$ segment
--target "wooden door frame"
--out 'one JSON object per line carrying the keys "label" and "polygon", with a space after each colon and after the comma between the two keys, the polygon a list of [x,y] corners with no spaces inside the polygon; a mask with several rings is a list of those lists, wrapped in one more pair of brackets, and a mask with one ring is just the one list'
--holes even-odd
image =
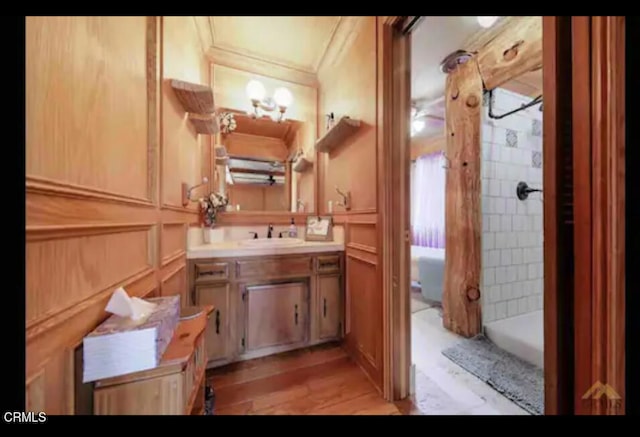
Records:
{"label": "wooden door frame", "polygon": [[[405,76],[410,77],[410,39],[401,33],[402,23],[414,17],[385,17],[379,24],[379,91],[381,98],[379,113],[379,171],[384,185],[381,190],[380,207],[381,240],[383,259],[384,335],[384,361],[385,365],[384,394],[388,400],[400,400],[409,396],[410,386],[411,351],[410,276],[410,237],[409,168],[410,156],[409,132],[410,88],[404,84],[409,82]],[[556,346],[566,344],[555,340],[559,334],[559,329],[567,320],[564,313],[557,312],[558,275],[563,275],[563,271],[555,271],[548,282],[545,270],[545,302],[545,313],[550,313],[551,317],[545,317],[545,340]],[[558,377],[545,378],[545,410],[547,414],[559,414],[567,411],[565,394],[568,387],[560,383]],[[555,33],[551,33],[543,42],[545,50],[543,54],[543,76],[550,77],[556,75],[556,58],[558,40]],[[545,367],[552,369],[562,369],[557,363],[565,364],[566,360],[562,360],[564,350],[553,347],[545,347]],[[548,219],[557,210],[545,208],[545,232],[557,232],[557,221]],[[543,123],[545,141],[558,135],[555,123]],[[545,258],[553,253],[555,259],[559,259],[557,246],[553,245],[554,241],[545,239]],[[554,100],[557,91],[555,81],[546,79],[544,92]],[[548,176],[549,171],[545,170],[545,187],[559,183],[557,178]],[[543,26],[556,28],[555,17],[544,17]],[[554,156],[554,151],[545,145],[544,156]],[[546,112],[554,117],[555,111],[550,110]],[[556,141],[550,141],[551,147],[555,147]],[[570,309],[562,307],[565,313]],[[549,305],[554,310],[548,311]]]}
{"label": "wooden door frame", "polygon": [[410,39],[402,35],[401,26],[414,17],[388,16],[378,18],[377,29],[378,61],[378,144],[378,206],[379,243],[382,266],[383,320],[383,394],[386,400],[397,400],[407,398],[410,389],[411,343],[409,292],[403,293],[410,287],[409,256],[409,161],[410,73]]}
{"label": "wooden door frame", "polygon": [[[574,17],[573,30],[565,17],[545,16],[543,20],[543,89],[545,98],[544,147],[544,179],[545,335],[545,414],[567,414],[576,413],[616,414],[624,412],[624,253],[624,198],[624,67],[624,17],[592,17],[588,34],[581,36]],[[378,27],[378,85],[379,97],[378,122],[379,215],[382,262],[384,353],[384,397],[390,400],[401,400],[409,395],[411,357],[410,344],[409,210],[408,191],[401,188],[408,182],[409,138],[408,114],[410,102],[406,81],[410,66],[410,41],[398,30],[406,17],[380,17]],[[574,187],[586,183],[588,188],[588,209],[582,204],[585,193],[576,188],[574,247],[567,247],[567,240],[560,235],[562,170],[560,166],[563,141],[569,141],[563,128],[567,117],[573,118],[573,136],[578,135],[582,126],[592,126],[589,136],[573,138]],[[587,97],[573,90],[584,105],[568,109],[559,96],[566,95],[566,71],[567,29],[574,34],[569,49],[579,57],[587,35],[590,64],[590,84]],[[586,381],[590,385],[598,381],[610,384],[623,398],[621,403],[584,403],[582,388]],[[563,269],[563,261],[575,250],[582,250],[586,241],[589,245],[589,256],[576,259],[573,273]],[[580,69],[573,69],[572,82],[580,81]],[[582,142],[593,152],[584,160]],[[572,295],[582,284],[588,286],[582,294]],[[588,102],[588,111],[579,111]]]}
{"label": "wooden door frame", "polygon": [[[573,119],[575,254],[575,303],[574,312],[575,350],[574,409],[577,414],[625,414],[625,167],[625,17],[606,16],[602,17],[572,17],[573,64],[588,67],[573,69]],[[606,388],[603,396],[588,396],[596,383]]]}

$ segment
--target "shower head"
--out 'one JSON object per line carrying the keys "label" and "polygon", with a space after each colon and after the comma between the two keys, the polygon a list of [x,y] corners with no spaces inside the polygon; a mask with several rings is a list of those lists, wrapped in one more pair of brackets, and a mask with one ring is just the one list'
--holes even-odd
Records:
{"label": "shower head", "polygon": [[444,58],[440,65],[440,69],[443,73],[447,74],[455,70],[458,65],[466,63],[473,55],[465,50],[456,50],[448,55]]}

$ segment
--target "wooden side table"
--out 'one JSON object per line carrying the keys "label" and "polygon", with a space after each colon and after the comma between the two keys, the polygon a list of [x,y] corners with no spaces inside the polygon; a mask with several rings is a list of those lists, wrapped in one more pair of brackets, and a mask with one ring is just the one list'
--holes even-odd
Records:
{"label": "wooden side table", "polygon": [[207,304],[191,311],[194,315],[180,320],[171,341],[166,350],[159,365],[155,368],[116,377],[96,381],[94,387],[94,415],[204,415],[205,385],[205,376],[207,357],[205,346],[205,331],[208,318],[215,308]]}

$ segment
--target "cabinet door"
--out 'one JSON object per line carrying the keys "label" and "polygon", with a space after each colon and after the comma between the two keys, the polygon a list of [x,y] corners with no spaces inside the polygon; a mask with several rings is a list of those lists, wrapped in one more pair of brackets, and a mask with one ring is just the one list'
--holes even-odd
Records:
{"label": "cabinet door", "polygon": [[229,323],[231,304],[230,299],[230,288],[229,284],[213,284],[211,285],[202,285],[196,286],[196,301],[197,305],[209,304],[214,306],[214,311],[208,318],[205,336],[206,350],[209,361],[215,360],[228,357],[230,352],[230,323]]}
{"label": "cabinet door", "polygon": [[320,325],[319,336],[322,339],[340,337],[342,334],[342,323],[343,315],[341,276],[337,275],[323,276],[318,276],[319,314]]}
{"label": "cabinet door", "polygon": [[307,313],[308,309],[307,300],[307,287],[305,283],[288,283],[279,284],[252,286],[246,288],[247,298],[247,336],[246,347],[248,351],[266,347],[270,347],[300,342],[306,340]]}

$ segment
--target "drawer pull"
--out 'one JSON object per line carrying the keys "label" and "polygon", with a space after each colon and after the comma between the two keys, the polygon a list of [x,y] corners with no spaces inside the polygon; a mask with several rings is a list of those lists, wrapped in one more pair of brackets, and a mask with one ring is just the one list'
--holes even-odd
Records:
{"label": "drawer pull", "polygon": [[324,300],[323,309],[323,315],[326,319],[327,309],[327,302],[326,298],[322,299]]}
{"label": "drawer pull", "polygon": [[222,270],[209,270],[205,271],[201,271],[199,272],[199,276],[217,276],[224,275],[225,272]]}
{"label": "drawer pull", "polygon": [[334,262],[325,262],[327,263],[322,263],[321,262],[320,267],[324,268],[329,267],[338,267],[339,265],[338,263]]}
{"label": "drawer pull", "polygon": [[216,322],[215,320],[216,326],[216,334],[219,334],[220,322],[220,311],[218,310],[216,310]]}
{"label": "drawer pull", "polygon": [[318,268],[321,269],[339,269],[340,265],[340,261],[338,258],[334,258],[324,259],[319,258],[318,261]]}
{"label": "drawer pull", "polygon": [[297,303],[294,307],[295,309],[295,313],[294,317],[295,321],[295,324],[298,325],[298,306]]}

